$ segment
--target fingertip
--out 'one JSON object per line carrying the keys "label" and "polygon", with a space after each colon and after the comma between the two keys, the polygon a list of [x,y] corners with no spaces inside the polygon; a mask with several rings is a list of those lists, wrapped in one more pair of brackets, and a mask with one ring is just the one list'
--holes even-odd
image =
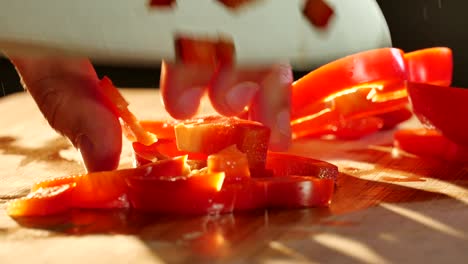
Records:
{"label": "fingertip", "polygon": [[80,151],[85,165],[89,172],[98,171],[106,171],[116,169],[119,164],[122,147],[122,129],[119,120],[110,109],[93,98],[81,98],[79,102],[82,110],[72,111],[69,114],[73,116],[68,125],[75,128],[66,136],[72,139],[76,148]]}
{"label": "fingertip", "polygon": [[80,135],[77,140],[76,146],[82,155],[83,161],[88,172],[103,171],[107,171],[116,169],[118,167],[120,159],[121,145],[115,142],[113,142],[110,148],[101,146],[101,141],[97,141],[97,144],[93,143],[88,136],[84,135]]}
{"label": "fingertip", "polygon": [[226,116],[235,116],[240,114],[245,111],[246,107],[248,107],[256,94],[260,88],[259,84],[253,80],[245,77],[243,73],[230,68],[221,70],[216,73],[209,87],[208,92],[212,106],[219,113]]}
{"label": "fingertip", "polygon": [[270,126],[271,129],[270,148],[273,151],[287,151],[291,144],[292,138],[292,133],[290,121],[290,113],[289,109],[284,109],[279,111],[274,121]]}
{"label": "fingertip", "polygon": [[290,114],[291,94],[291,87],[293,79],[291,67],[287,65],[279,64],[277,65],[273,65],[269,71],[263,77],[261,82],[261,88],[250,109],[250,115],[251,119],[262,123],[271,129],[270,148],[275,151],[286,151],[292,143],[292,131],[290,122],[291,118]]}
{"label": "fingertip", "polygon": [[198,112],[201,99],[205,92],[206,88],[213,73],[213,69],[191,65],[177,64],[163,62],[162,66],[160,82],[160,86],[163,105],[168,113],[175,119],[187,119],[193,117]]}
{"label": "fingertip", "polygon": [[166,107],[167,111],[173,118],[182,120],[184,119],[188,119],[196,115],[199,109],[201,99],[204,93],[204,89],[199,87],[191,88],[184,91],[176,98],[170,102],[169,107]]}

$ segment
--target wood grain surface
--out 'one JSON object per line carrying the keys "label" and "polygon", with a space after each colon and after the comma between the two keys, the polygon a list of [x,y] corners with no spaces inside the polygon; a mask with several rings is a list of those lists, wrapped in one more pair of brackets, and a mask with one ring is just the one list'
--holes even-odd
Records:
{"label": "wood grain surface", "polygon": [[[464,164],[453,164],[437,160],[423,159],[395,151],[392,147],[392,131],[383,132],[358,141],[333,141],[307,140],[295,142],[289,152],[329,161],[339,166],[341,172],[331,208],[319,209],[258,211],[246,214],[194,217],[180,217],[145,215],[124,211],[75,211],[70,214],[43,218],[11,219],[4,211],[7,200],[25,195],[34,181],[84,171],[79,156],[68,142],[50,128],[27,93],[19,93],[0,99],[0,263],[272,263],[466,263],[468,254],[468,166]],[[134,112],[142,119],[166,118],[156,90],[123,90]],[[128,167],[131,163],[130,145],[125,141],[121,167]],[[414,119],[403,126],[418,126]],[[213,111],[206,104],[203,112]]]}

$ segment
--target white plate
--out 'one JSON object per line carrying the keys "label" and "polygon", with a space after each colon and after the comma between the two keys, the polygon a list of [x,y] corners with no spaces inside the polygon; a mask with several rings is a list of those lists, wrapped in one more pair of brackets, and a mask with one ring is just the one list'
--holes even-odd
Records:
{"label": "white plate", "polygon": [[280,60],[290,60],[296,69],[307,69],[311,67],[354,52],[391,45],[390,34],[385,20],[375,0],[328,0],[336,14],[327,31],[321,31],[310,26],[302,16],[300,10],[303,0],[262,0],[236,15],[212,0],[179,0],[176,8],[170,11],[152,10],[147,7],[148,0],[19,0],[14,1],[0,1],[0,49],[23,52],[39,47],[51,50],[83,54],[97,61],[109,63],[126,63],[157,64],[163,59],[173,59],[173,35],[174,31],[213,34],[220,32],[232,35],[236,44],[237,54],[240,63],[264,63]]}

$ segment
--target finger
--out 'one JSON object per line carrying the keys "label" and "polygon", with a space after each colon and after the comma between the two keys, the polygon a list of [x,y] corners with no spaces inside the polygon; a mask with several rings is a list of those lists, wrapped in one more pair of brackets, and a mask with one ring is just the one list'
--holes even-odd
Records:
{"label": "finger", "polygon": [[161,71],[160,86],[163,103],[167,112],[174,118],[179,119],[187,119],[193,117],[198,111],[201,99],[211,78],[213,71],[210,67],[206,67],[186,64],[175,64],[163,61]]}
{"label": "finger", "polygon": [[265,69],[238,69],[230,67],[222,67],[215,73],[208,89],[208,92],[212,106],[219,113],[226,116],[236,116],[241,114],[249,106],[260,87],[258,83],[265,74]]}
{"label": "finger", "polygon": [[251,105],[249,110],[250,114],[250,119],[260,122],[267,126],[271,129],[270,148],[274,151],[283,151],[287,150],[291,143],[290,107],[291,97],[291,87],[293,80],[292,68],[286,64],[279,64],[277,65],[273,65],[260,82],[260,88]]}
{"label": "finger", "polygon": [[38,57],[28,58],[12,57],[11,59],[21,77],[23,84],[32,96],[40,110],[53,128],[70,139],[72,143],[81,153],[83,160],[88,171],[112,170],[118,166],[122,145],[122,137],[121,128],[117,117],[103,103],[98,84],[98,78],[91,63],[86,59],[72,58],[42,58]]}

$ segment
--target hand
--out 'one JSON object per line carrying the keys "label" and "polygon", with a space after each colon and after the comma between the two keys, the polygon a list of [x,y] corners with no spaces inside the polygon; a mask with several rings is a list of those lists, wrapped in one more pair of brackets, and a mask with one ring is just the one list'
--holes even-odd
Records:
{"label": "hand", "polygon": [[112,170],[118,166],[122,145],[122,132],[118,118],[103,104],[98,91],[98,78],[91,63],[87,59],[79,58],[42,58],[38,57],[32,58],[10,57],[20,76],[24,86],[32,96],[40,110],[53,128],[68,138],[71,142],[81,153],[83,160],[88,171]]}
{"label": "hand", "polygon": [[[111,170],[117,168],[122,148],[122,132],[117,116],[102,103],[101,94],[97,92],[99,79],[90,61],[83,58],[32,58],[10,57],[21,77],[23,85],[30,93],[52,128],[68,138],[81,153],[86,167],[88,171]],[[205,88],[194,88],[198,86],[204,87],[211,81],[209,94],[213,105],[220,114],[229,115],[242,114],[245,107],[249,106],[249,118],[263,123],[272,129],[272,149],[280,150],[289,146],[291,133],[289,123],[290,85],[292,81],[291,68],[287,65],[275,65],[268,67],[252,69],[240,69],[226,68],[216,72],[203,72],[203,69],[164,63],[161,82],[162,94],[166,109],[174,117],[180,119],[190,118],[195,114]]]}
{"label": "hand", "polygon": [[290,108],[291,86],[293,79],[291,67],[287,64],[281,64],[252,68],[237,68],[229,66],[222,67],[215,72],[209,67],[201,67],[196,65],[182,64],[163,62],[162,67],[160,86],[164,104],[169,114],[178,119],[186,119],[195,115],[199,107],[201,97],[207,92],[213,106],[220,114],[228,116],[239,116],[260,122],[267,126],[271,129],[270,149],[276,151],[285,151],[289,146],[291,141]]}

